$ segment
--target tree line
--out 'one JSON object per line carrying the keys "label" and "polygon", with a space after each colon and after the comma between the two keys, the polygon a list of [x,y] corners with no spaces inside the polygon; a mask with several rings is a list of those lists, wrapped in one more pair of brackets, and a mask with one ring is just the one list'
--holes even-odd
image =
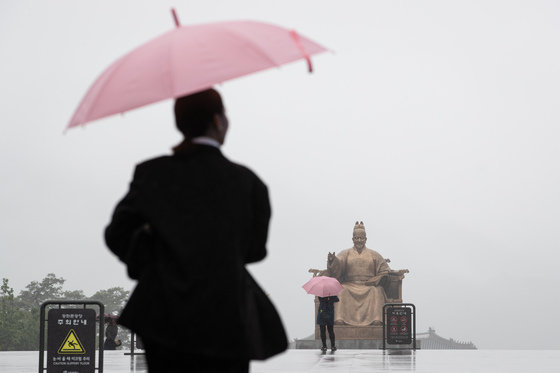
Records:
{"label": "tree line", "polygon": [[58,277],[53,273],[49,273],[42,281],[31,281],[16,297],[13,289],[9,284],[9,280],[3,277],[0,289],[0,351],[26,351],[39,349],[40,305],[47,300],[94,300],[102,302],[105,307],[105,313],[119,312],[124,306],[129,296],[129,292],[121,287],[114,287],[98,291],[88,298],[82,290],[63,290],[63,286],[66,280],[62,277]]}

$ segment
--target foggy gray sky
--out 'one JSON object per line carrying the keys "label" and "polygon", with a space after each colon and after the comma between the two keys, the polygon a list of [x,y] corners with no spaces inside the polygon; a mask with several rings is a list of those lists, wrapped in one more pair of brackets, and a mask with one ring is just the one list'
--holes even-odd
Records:
{"label": "foggy gray sky", "polygon": [[88,294],[113,286],[132,287],[123,267],[105,247],[101,235],[116,202],[126,193],[135,163],[166,152],[181,139],[173,126],[172,101],[165,101],[62,133],[72,114],[92,81],[114,60],[140,44],[174,27],[169,10],[174,5],[183,24],[242,19],[270,22],[294,29],[334,51],[313,57],[315,72],[309,75],[303,61],[231,81],[217,87],[224,98],[230,120],[230,132],[222,151],[232,160],[250,167],[269,185],[273,210],[267,260],[249,268],[280,310],[290,338],[302,338],[314,332],[313,298],[300,288],[309,278],[308,268],[325,268],[327,253],[351,247],[352,226],[357,219],[365,222],[369,246],[391,260],[392,269],[409,268],[403,287],[404,300],[417,305],[419,332],[433,326],[441,336],[473,341],[480,348],[560,348],[559,295],[560,202],[559,131],[560,2],[552,1],[331,1],[327,0],[239,1],[61,1],[4,0],[0,2],[0,212],[0,277],[7,277],[17,292],[52,271],[66,279],[66,290],[82,289]]}

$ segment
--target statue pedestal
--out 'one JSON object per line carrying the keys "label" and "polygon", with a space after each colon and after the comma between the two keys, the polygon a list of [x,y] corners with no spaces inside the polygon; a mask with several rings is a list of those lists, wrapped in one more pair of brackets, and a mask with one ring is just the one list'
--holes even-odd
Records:
{"label": "statue pedestal", "polygon": [[[336,345],[338,349],[383,349],[383,339],[339,339],[339,334],[337,334],[337,326],[335,326]],[[296,339],[290,343],[289,349],[314,349],[319,350],[322,344],[320,339],[315,339],[315,337],[312,333],[310,336],[300,339]],[[386,345],[387,349],[410,349],[411,345]],[[421,341],[416,339],[416,348],[421,349]],[[330,350],[330,341],[327,334],[327,345]],[[348,332],[352,331],[348,328],[341,330]],[[382,327],[372,327],[375,328],[381,328],[382,331]]]}
{"label": "statue pedestal", "polygon": [[[336,339],[336,345],[338,349],[382,349],[383,344],[383,340],[368,340],[362,339],[346,340],[342,340]],[[297,339],[291,343],[290,348],[297,349],[314,349],[319,350],[321,347],[321,341],[313,339]],[[327,343],[329,349],[330,347],[330,342],[327,336]]]}
{"label": "statue pedestal", "polygon": [[[367,340],[363,339],[347,340],[340,340],[336,339],[336,345],[338,349],[383,349],[383,340]],[[319,340],[303,338],[305,339],[296,339],[290,343],[289,349],[314,349],[319,350],[321,347],[321,341]],[[386,345],[388,350],[395,349],[410,349],[411,345]],[[421,340],[416,340],[416,349],[421,349]],[[327,336],[327,345],[330,350],[330,342]]]}
{"label": "statue pedestal", "polygon": [[[334,331],[336,340],[383,340],[383,326],[362,326],[340,325],[334,325]],[[318,324],[315,327],[315,339],[320,341],[320,330]],[[328,338],[328,332],[327,334],[327,340]]]}

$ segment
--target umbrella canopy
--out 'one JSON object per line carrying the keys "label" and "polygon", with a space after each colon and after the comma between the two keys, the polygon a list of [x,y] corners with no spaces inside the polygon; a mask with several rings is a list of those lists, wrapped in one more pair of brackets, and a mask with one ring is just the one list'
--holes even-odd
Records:
{"label": "umbrella canopy", "polygon": [[237,21],[185,26],[179,26],[176,18],[176,28],[146,43],[120,58],[107,68],[92,85],[79,105],[67,127],[69,128],[114,114],[123,112],[169,98],[175,98],[209,88],[224,81],[305,58],[311,71],[310,55],[326,51],[324,47],[299,35],[295,31],[265,23],[249,21]]}
{"label": "umbrella canopy", "polygon": [[[104,318],[106,322],[110,319],[118,320],[119,317],[118,314],[114,313],[108,314],[109,313],[105,313],[104,316]],[[99,321],[100,318],[99,315],[96,315],[96,321]]]}
{"label": "umbrella canopy", "polygon": [[305,289],[308,294],[312,294],[321,297],[333,296],[338,294],[344,289],[343,287],[336,278],[325,276],[316,276],[303,285],[304,291]]}

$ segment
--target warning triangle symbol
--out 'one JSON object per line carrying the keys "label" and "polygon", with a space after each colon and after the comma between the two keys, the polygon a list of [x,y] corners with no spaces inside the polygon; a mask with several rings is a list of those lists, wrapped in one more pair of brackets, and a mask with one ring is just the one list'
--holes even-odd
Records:
{"label": "warning triangle symbol", "polygon": [[58,350],[58,354],[85,354],[85,350],[76,333],[73,329],[71,329],[62,343]]}

